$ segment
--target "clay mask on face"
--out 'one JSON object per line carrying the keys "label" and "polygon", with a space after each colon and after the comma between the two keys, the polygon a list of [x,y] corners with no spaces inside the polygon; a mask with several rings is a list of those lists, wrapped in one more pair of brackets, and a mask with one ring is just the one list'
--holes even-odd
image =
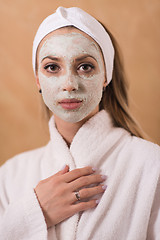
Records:
{"label": "clay mask on face", "polygon": [[[97,44],[80,33],[73,32],[57,35],[51,35],[43,44],[39,53],[39,64],[38,73],[39,81],[42,91],[42,96],[45,103],[52,112],[65,121],[74,123],[80,121],[89,115],[98,105],[102,97],[102,90],[105,77],[105,69],[101,52]],[[78,65],[76,65],[76,59],[86,55],[91,56],[83,59]],[[48,60],[50,59],[46,57],[50,57],[60,59],[60,61]],[[90,66],[84,64],[90,64],[90,60],[94,66],[93,70]],[[45,58],[48,59],[46,65],[44,64]],[[50,69],[54,71],[46,72]],[[89,68],[89,72],[85,71]]]}

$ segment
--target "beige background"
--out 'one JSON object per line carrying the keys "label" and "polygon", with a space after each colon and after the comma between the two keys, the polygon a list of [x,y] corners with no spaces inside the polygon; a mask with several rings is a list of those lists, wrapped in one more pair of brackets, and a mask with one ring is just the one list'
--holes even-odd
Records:
{"label": "beige background", "polygon": [[160,120],[160,113],[159,109],[160,95],[160,31],[159,23],[160,19],[160,0],[136,0],[132,1],[126,0],[68,0],[64,1],[58,0],[47,0],[43,1],[39,0],[4,0],[0,2],[0,114],[0,164],[17,153],[44,145],[49,138],[45,122],[41,121],[40,106],[40,97],[36,87],[32,70],[31,59],[31,48],[34,35],[40,23],[45,17],[53,12],[60,5],[65,7],[76,6],[80,7],[87,11],[105,24],[111,31],[119,42],[123,53],[126,71],[130,84],[131,110],[134,115],[140,123],[145,132],[149,135],[154,142],[160,143],[160,130],[159,126]]}

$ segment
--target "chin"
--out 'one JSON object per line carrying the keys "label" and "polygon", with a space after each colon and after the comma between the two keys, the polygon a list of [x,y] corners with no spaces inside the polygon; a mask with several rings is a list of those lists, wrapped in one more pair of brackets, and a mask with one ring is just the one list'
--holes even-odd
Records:
{"label": "chin", "polygon": [[64,121],[70,123],[77,123],[81,121],[86,117],[84,116],[76,116],[76,115],[74,112],[73,114],[69,114],[69,116],[58,116]]}

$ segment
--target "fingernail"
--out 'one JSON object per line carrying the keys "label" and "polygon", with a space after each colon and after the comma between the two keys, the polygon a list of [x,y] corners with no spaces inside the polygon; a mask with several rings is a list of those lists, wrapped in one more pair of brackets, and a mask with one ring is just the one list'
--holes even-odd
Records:
{"label": "fingernail", "polygon": [[60,169],[63,170],[64,170],[67,165],[66,164]]}
{"label": "fingernail", "polygon": [[97,169],[96,167],[92,167],[92,169],[94,172],[98,170]]}
{"label": "fingernail", "polygon": [[96,204],[99,204],[100,200],[98,198],[96,201]]}
{"label": "fingernail", "polygon": [[101,175],[101,178],[104,180],[108,179],[107,178],[107,176],[105,175]]}
{"label": "fingernail", "polygon": [[103,185],[102,188],[104,190],[106,190],[107,186],[108,185]]}

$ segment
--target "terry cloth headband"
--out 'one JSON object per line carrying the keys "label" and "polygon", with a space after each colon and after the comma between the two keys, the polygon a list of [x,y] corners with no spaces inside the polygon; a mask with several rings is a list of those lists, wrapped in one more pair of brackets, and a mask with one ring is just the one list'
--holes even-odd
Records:
{"label": "terry cloth headband", "polygon": [[62,27],[69,26],[74,26],[80,30],[84,32],[94,39],[99,45],[102,51],[104,57],[106,69],[107,80],[108,84],[111,81],[112,77],[113,68],[114,56],[114,49],[110,38],[108,34],[102,25],[93,17],[81,9],[76,7],[66,8],[62,7],[58,7],[56,11],[56,12],[51,15],[50,15],[45,19],[44,20],[39,27],[34,39],[33,46],[32,61],[34,73],[35,73],[36,56],[36,52],[39,44],[44,37],[51,32]]}

